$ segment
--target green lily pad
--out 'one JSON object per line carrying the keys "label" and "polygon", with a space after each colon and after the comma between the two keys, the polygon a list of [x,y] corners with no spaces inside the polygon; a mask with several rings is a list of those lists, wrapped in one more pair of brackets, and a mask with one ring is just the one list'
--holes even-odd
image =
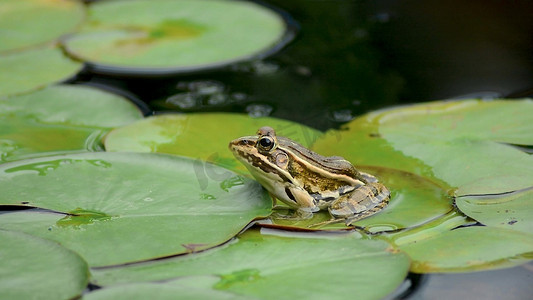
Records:
{"label": "green lily pad", "polygon": [[[143,283],[127,284],[115,286],[97,290],[93,292],[85,294],[82,299],[87,300],[114,299],[113,300],[147,299],[149,298],[166,299],[226,299],[230,300],[235,299],[257,299],[243,296],[232,293],[211,289],[210,286],[218,281],[218,278],[214,276],[192,276],[184,279],[163,282],[149,283]],[[209,285],[198,287],[199,283],[203,285]]]}
{"label": "green lily pad", "polygon": [[488,101],[478,100],[444,101],[411,106],[385,111],[380,117],[379,122],[387,129],[386,133],[393,132],[391,128],[396,128],[398,132],[406,132],[416,127],[416,135],[436,136],[444,140],[450,140],[462,138],[476,140],[487,140],[510,144],[527,145],[533,145],[533,136],[531,132],[531,125],[527,122],[533,109],[533,102],[530,98],[522,100],[492,100]]}
{"label": "green lily pad", "polygon": [[492,227],[470,226],[442,233],[426,239],[416,241],[398,246],[401,250],[407,253],[413,261],[411,267],[411,272],[424,273],[461,272],[502,268],[513,266],[524,263],[533,257],[533,236],[515,231]]}
{"label": "green lily pad", "polygon": [[[335,131],[328,134],[314,146],[315,150],[343,156],[358,163],[396,168],[441,181],[454,188],[457,195],[502,193],[530,187],[533,180],[533,157],[508,144],[533,145],[533,125],[529,121],[533,111],[533,100],[512,101],[498,100],[489,102],[473,100],[452,102],[438,102],[394,109],[369,114],[349,123],[346,131]],[[335,140],[339,141],[334,148],[330,146]]]}
{"label": "green lily pad", "polygon": [[65,214],[24,212],[0,215],[0,228],[21,231],[56,241],[80,254],[93,266],[113,265],[196,251],[212,247],[230,239],[254,219],[268,215],[271,210],[271,201],[259,184],[216,166],[210,167],[219,177],[200,177],[196,175],[197,166],[195,161],[186,158],[149,153],[114,153],[96,152],[31,159],[0,165],[0,205],[19,205],[44,208]]}
{"label": "green lily pad", "polygon": [[[394,231],[418,226],[443,215],[452,210],[452,202],[446,191],[434,183],[422,177],[413,174],[392,169],[364,166],[358,169],[374,175],[391,190],[391,199],[387,207],[380,212],[367,218],[358,221],[353,224],[369,233],[374,233],[386,231]],[[279,218],[273,218],[273,222],[277,227],[294,228],[304,228],[308,229],[308,226],[331,219],[331,217],[327,211],[315,213],[313,218],[304,220],[290,220]],[[318,227],[322,230],[350,228],[345,226],[343,222],[322,227]],[[283,216],[282,212],[277,213]]]}
{"label": "green lily pad", "polygon": [[54,48],[40,48],[14,53],[0,55],[0,99],[36,90],[51,84],[59,82],[74,76],[83,66],[81,63],[73,61],[63,55],[60,49]]}
{"label": "green lily pad", "polygon": [[286,30],[285,22],[279,14],[254,2],[236,1],[156,0],[134,0],[132,1],[109,1],[93,3],[89,8],[89,20],[79,33],[70,36],[62,41],[68,53],[74,57],[92,63],[97,70],[112,73],[129,73],[146,72],[161,73],[187,71],[224,65],[256,56],[273,47],[282,40]]}
{"label": "green lily pad", "polygon": [[53,155],[58,153],[77,152],[101,149],[101,138],[111,128],[127,124],[142,118],[142,114],[136,106],[123,97],[88,87],[62,85],[64,86],[52,86],[36,92],[7,99],[0,102],[0,162],[16,160],[36,156]]}
{"label": "green lily pad", "polygon": [[88,264],[75,253],[53,242],[18,232],[0,230],[0,256],[2,260],[0,267],[0,299],[71,299],[81,294],[89,280]]}
{"label": "green lily pad", "polygon": [[502,195],[472,196],[458,197],[456,200],[457,207],[465,214],[483,224],[498,227],[516,230],[527,233],[533,234],[533,189],[525,190]]}
{"label": "green lily pad", "polygon": [[[253,118],[242,114],[220,113],[198,113],[196,114],[169,114],[150,117],[124,127],[118,128],[110,132],[105,139],[104,143],[106,151],[119,151],[152,152],[174,154],[197,158],[204,161],[209,161],[240,173],[248,173],[245,167],[235,159],[233,155],[228,149],[229,142],[241,136],[254,135],[259,127],[270,126],[276,129],[277,134],[288,137],[307,147],[315,141],[322,133],[303,125],[288,121],[268,117],[260,118]],[[213,174],[212,170],[204,169],[203,174]]]}
{"label": "green lily pad", "polygon": [[456,210],[453,210],[448,213],[424,224],[423,225],[394,232],[387,232],[381,235],[377,236],[379,239],[383,239],[399,247],[406,244],[412,243],[440,235],[441,234],[462,226],[469,226],[474,225],[477,223]]}
{"label": "green lily pad", "polygon": [[52,41],[73,30],[82,22],[85,14],[84,6],[81,2],[73,1],[65,1],[19,0],[2,0],[2,8],[0,11],[0,44],[0,52],[14,50],[44,43]]}
{"label": "green lily pad", "polygon": [[[382,241],[364,240],[356,237],[353,233],[337,236],[303,235],[292,237],[261,234],[256,230],[249,230],[240,236],[237,242],[222,248],[213,249],[205,253],[152,262],[121,267],[93,270],[94,282],[105,286],[111,284],[160,280],[184,276],[215,275],[220,279],[212,285],[214,289],[265,299],[345,299],[347,295],[357,295],[357,299],[380,299],[393,291],[404,280],[410,262],[406,255],[393,249],[386,243]],[[375,283],[379,281],[380,289],[375,289]]]}
{"label": "green lily pad", "polygon": [[412,173],[427,178],[444,186],[448,186],[445,182],[434,176],[431,168],[418,159],[404,155],[402,152],[394,148],[387,140],[383,138],[379,132],[379,123],[377,117],[380,112],[374,112],[358,117],[345,125],[339,130],[330,130],[324,133],[312,146],[312,150],[324,155],[335,155],[342,156],[354,164],[356,168],[360,165],[369,166],[376,166],[396,169]]}

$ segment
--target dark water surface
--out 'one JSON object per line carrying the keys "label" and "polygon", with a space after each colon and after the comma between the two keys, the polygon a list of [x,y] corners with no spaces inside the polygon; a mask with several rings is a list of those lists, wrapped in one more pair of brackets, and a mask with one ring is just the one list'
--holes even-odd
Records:
{"label": "dark water surface", "polygon": [[466,1],[420,1],[270,0],[265,2],[287,11],[300,26],[297,38],[281,52],[263,61],[237,65],[227,69],[198,75],[147,79],[131,79],[109,78],[88,73],[80,75],[79,80],[108,84],[128,90],[149,104],[152,110],[205,111],[228,111],[245,112],[255,115],[270,115],[299,122],[323,130],[336,126],[366,112],[393,105],[461,97],[520,97],[533,95],[533,1],[502,1],[488,0]]}
{"label": "dark water surface", "polygon": [[[336,127],[365,112],[396,105],[452,98],[479,97],[483,98],[506,97],[525,97],[533,95],[533,1],[460,0],[438,1],[416,1],[270,0],[264,2],[285,10],[296,20],[300,28],[297,38],[281,52],[263,61],[240,64],[226,69],[208,73],[167,78],[113,78],[86,73],[80,75],[77,81],[102,84],[126,90],[148,104],[150,110],[157,111],[173,110],[187,112],[221,111],[242,112],[256,116],[269,115],[302,123],[323,130]],[[506,270],[461,274],[427,276],[415,294],[407,299],[529,299],[533,294],[533,268],[531,264]]]}

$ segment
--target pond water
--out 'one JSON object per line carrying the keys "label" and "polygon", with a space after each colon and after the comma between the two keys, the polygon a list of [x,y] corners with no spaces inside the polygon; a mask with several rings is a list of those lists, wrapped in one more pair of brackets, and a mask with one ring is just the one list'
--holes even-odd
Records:
{"label": "pond water", "polygon": [[[221,70],[184,76],[141,78],[123,78],[103,76],[86,72],[81,73],[74,81],[106,86],[129,93],[144,102],[146,113],[166,111],[198,112],[213,111],[243,112],[256,116],[268,115],[302,123],[321,130],[335,128],[357,116],[369,111],[397,105],[442,99],[474,97],[488,98],[533,96],[533,45],[531,37],[533,30],[533,1],[412,1],[270,0],[264,2],[287,11],[299,25],[299,32],[294,41],[278,53],[264,60],[236,65]],[[533,293],[531,283],[533,264],[526,265],[507,270],[451,275],[429,275],[423,279],[408,299],[457,298],[482,299],[525,299]]]}
{"label": "pond water", "polygon": [[270,115],[295,121],[323,130],[336,126],[368,111],[394,105],[462,97],[521,97],[533,94],[533,52],[530,34],[533,30],[531,15],[533,4],[527,0],[505,3],[498,1],[471,1],[467,4],[459,1],[354,1],[271,0],[266,2],[287,11],[300,24],[300,30],[295,40],[281,52],[263,61],[238,65],[215,72],[169,78],[112,78],[86,73],[79,75],[79,81],[105,84],[127,90],[149,103],[151,109],[158,110],[199,111],[228,111],[247,112],[254,115]]}

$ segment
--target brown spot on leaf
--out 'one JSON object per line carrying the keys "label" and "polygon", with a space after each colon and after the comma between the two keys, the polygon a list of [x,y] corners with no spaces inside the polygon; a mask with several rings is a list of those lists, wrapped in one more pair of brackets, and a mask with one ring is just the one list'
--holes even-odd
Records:
{"label": "brown spot on leaf", "polygon": [[402,252],[398,249],[391,247],[389,247],[385,249],[385,251],[393,254],[399,253]]}

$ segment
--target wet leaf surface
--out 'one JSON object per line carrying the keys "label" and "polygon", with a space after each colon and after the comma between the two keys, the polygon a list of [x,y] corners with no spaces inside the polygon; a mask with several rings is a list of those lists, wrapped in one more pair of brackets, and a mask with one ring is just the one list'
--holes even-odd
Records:
{"label": "wet leaf surface", "polygon": [[92,63],[110,72],[135,72],[135,70],[187,70],[225,64],[251,57],[272,47],[282,39],[286,29],[283,19],[276,13],[267,8],[252,2],[234,1],[194,1],[188,0],[178,1],[158,0],[154,6],[154,1],[137,0],[133,1],[107,1],[92,4],[89,8],[89,20],[79,33],[69,36],[64,42],[67,52],[73,56]]}
{"label": "wet leaf surface", "polygon": [[45,47],[13,53],[0,55],[0,99],[21,94],[30,92],[67,79],[73,76],[81,69],[83,65],[64,56],[59,48]]}
{"label": "wet leaf surface", "polygon": [[[240,173],[248,173],[245,167],[235,159],[228,147],[230,141],[242,136],[255,135],[257,130],[263,126],[272,126],[279,135],[289,137],[305,146],[309,146],[322,134],[318,131],[300,124],[279,119],[265,117],[261,118],[254,118],[241,114],[219,113],[199,113],[197,114],[170,114],[150,117],[135,123],[111,131],[104,141],[106,151],[119,151],[152,152],[175,154],[211,162]],[[213,173],[206,169],[207,174]]]}
{"label": "wet leaf surface", "polygon": [[82,2],[74,1],[59,0],[53,1],[31,0],[2,0],[2,8],[0,11],[0,44],[0,52],[12,51],[52,41],[58,38],[62,35],[74,30],[82,21],[85,15],[85,10]]}
{"label": "wet leaf surface", "polygon": [[127,124],[142,118],[142,114],[136,106],[123,97],[89,87],[61,85],[62,86],[53,86],[36,92],[7,99],[0,102],[0,162],[16,160],[37,156],[51,155],[70,152],[79,152],[101,149],[101,137],[113,127]]}
{"label": "wet leaf surface", "polygon": [[485,225],[515,230],[527,233],[533,234],[533,189],[523,191],[519,191],[507,194],[486,196],[467,196],[456,198],[456,205],[463,213]]}
{"label": "wet leaf surface", "polygon": [[[395,251],[385,242],[359,239],[354,233],[330,236],[306,235],[288,235],[267,231],[248,230],[240,236],[237,242],[207,252],[154,262],[115,268],[93,270],[93,277],[96,283],[106,286],[112,284],[161,280],[184,276],[215,275],[219,280],[211,286],[215,289],[263,299],[295,299],[301,297],[308,299],[345,299],[347,295],[357,295],[358,299],[379,299],[392,292],[403,280],[406,275],[410,260],[403,253]],[[375,282],[379,282],[380,289],[376,289]]]}
{"label": "wet leaf surface", "polygon": [[71,299],[80,294],[85,288],[89,279],[89,272],[87,264],[79,255],[53,242],[18,232],[0,230],[0,256],[2,260],[0,267],[0,298],[5,299]]}
{"label": "wet leaf surface", "polygon": [[19,212],[0,215],[0,228],[22,231],[59,242],[79,253],[93,266],[111,265],[200,250],[211,247],[229,240],[255,218],[268,215],[271,209],[271,201],[258,183],[241,177],[240,181],[235,181],[236,174],[215,166],[209,166],[218,173],[218,177],[197,177],[198,167],[191,159],[148,153],[85,153],[27,160],[3,164],[0,168],[0,190],[4,191],[0,196],[0,205],[20,205],[50,209],[64,214],[49,213]]}

